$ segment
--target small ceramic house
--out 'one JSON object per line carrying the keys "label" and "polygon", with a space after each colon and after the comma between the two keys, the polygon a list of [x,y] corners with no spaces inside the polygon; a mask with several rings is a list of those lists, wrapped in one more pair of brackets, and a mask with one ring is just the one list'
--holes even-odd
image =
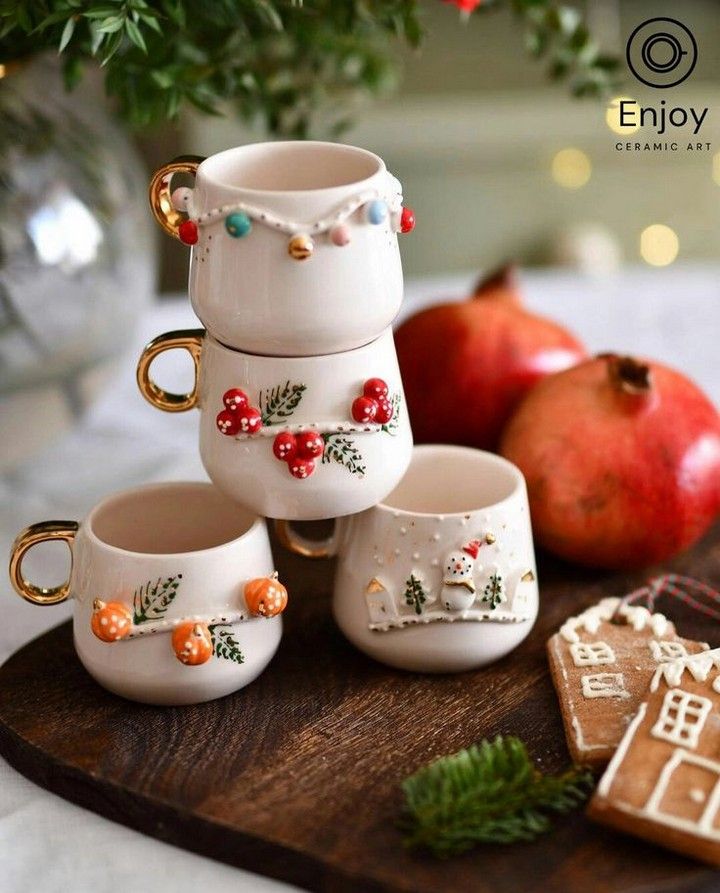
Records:
{"label": "small ceramic house", "polygon": [[381,581],[374,577],[368,585],[366,589],[366,602],[371,623],[386,624],[397,619],[398,613],[393,597],[387,590]]}
{"label": "small ceramic house", "polygon": [[672,659],[699,652],[708,648],[706,644],[678,638],[672,623],[662,614],[649,612],[645,607],[622,604],[619,598],[606,598],[577,616],[569,618],[548,642],[548,652],[553,679],[561,706],[567,742],[572,758],[577,764],[603,768],[612,757],[643,697],[657,667]]}
{"label": "small ceramic house", "polygon": [[662,664],[655,671],[648,692],[601,781],[589,807],[589,814],[599,821],[716,865],[720,865],[720,648],[690,657]]}

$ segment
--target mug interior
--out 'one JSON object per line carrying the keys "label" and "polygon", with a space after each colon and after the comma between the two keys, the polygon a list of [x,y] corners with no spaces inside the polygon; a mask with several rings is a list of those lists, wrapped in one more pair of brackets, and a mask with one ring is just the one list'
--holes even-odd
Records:
{"label": "mug interior", "polygon": [[142,554],[174,554],[201,551],[217,547],[237,539],[249,531],[258,519],[256,515],[224,496],[211,485],[202,483],[178,483],[146,487],[116,495],[101,503],[91,514],[86,522],[92,534],[105,545],[126,551]]}
{"label": "mug interior", "polygon": [[523,484],[522,474],[513,464],[498,456],[470,448],[428,445],[414,448],[410,465],[402,480],[381,505],[387,509],[418,514],[446,515],[472,512],[495,505],[511,497]]}
{"label": "mug interior", "polygon": [[253,191],[273,191],[288,192],[339,187],[367,180],[383,169],[383,162],[371,152],[353,146],[313,141],[284,142],[252,144],[222,152],[207,159],[201,165],[202,174],[220,186]]}

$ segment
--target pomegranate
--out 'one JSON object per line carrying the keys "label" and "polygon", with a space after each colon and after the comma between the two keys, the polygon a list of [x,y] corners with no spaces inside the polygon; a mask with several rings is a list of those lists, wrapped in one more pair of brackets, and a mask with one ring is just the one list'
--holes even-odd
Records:
{"label": "pomegranate", "polygon": [[706,530],[720,510],[720,417],[714,406],[693,382],[678,372],[660,364],[606,353],[544,380],[525,398],[505,429],[500,452],[520,467],[527,480],[534,531],[539,543],[564,558],[595,567],[631,569],[663,561],[693,544]]}
{"label": "pomegranate", "polygon": [[508,265],[478,284],[471,300],[431,307],[410,318],[398,328],[395,339],[415,442],[444,442],[495,450],[503,426],[522,397],[543,377],[573,365],[586,357],[586,351],[580,342],[563,327],[523,309],[513,268]]}

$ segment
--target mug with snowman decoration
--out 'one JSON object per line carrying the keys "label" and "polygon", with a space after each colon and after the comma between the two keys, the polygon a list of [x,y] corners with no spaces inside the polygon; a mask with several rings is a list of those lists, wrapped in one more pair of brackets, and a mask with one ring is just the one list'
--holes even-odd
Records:
{"label": "mug with snowman decoration", "polygon": [[[392,333],[389,328],[373,342],[353,350],[316,357],[276,357],[255,355],[227,348],[202,330],[176,331],[159,336],[146,347],[138,363],[137,378],[140,391],[152,405],[167,412],[200,409],[199,454],[210,479],[227,495],[265,517],[307,520],[330,518],[361,511],[383,499],[401,479],[411,458],[412,437]],[[163,352],[183,348],[193,357],[196,374],[195,386],[190,394],[168,394],[151,379],[151,366],[157,356]]]}
{"label": "mug with snowman decoration", "polygon": [[518,646],[531,630],[538,611],[538,587],[526,487],[521,471],[500,456],[464,447],[428,445],[415,447],[408,472],[384,502],[352,517],[338,519],[333,535],[325,542],[311,541],[297,533],[286,521],[275,522],[283,546],[308,557],[338,556],[332,611],[342,632],[358,648],[378,661],[401,669],[422,672],[458,672],[477,668],[499,659]]}
{"label": "mug with snowman decoration", "polygon": [[[250,144],[224,151],[206,159],[183,157],[161,167],[150,183],[150,205],[157,220],[166,232],[191,246],[189,290],[193,308],[209,332],[226,346],[252,353],[283,356],[310,356],[346,351],[374,340],[396,318],[402,298],[403,282],[397,235],[414,227],[413,211],[402,206],[401,186],[376,154],[351,146],[310,140]],[[176,173],[195,174],[194,187],[171,188]]]}
{"label": "mug with snowman decoration", "polygon": [[[248,685],[265,669],[280,643],[287,592],[275,573],[265,520],[230,500],[208,482],[177,482],[144,486],[112,495],[93,508],[81,524],[73,521],[45,521],[28,527],[17,536],[11,553],[10,578],[17,593],[32,604],[53,605],[72,597],[74,642],[78,657],[92,677],[108,690],[132,700],[159,705],[183,705],[221,697]],[[40,588],[23,574],[23,560],[30,549],[46,541],[67,542],[72,557],[69,581],[52,588]]]}

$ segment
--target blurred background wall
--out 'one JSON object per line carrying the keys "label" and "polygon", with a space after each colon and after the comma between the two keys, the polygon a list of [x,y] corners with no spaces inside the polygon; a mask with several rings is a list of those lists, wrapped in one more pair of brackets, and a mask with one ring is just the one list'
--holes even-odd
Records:
{"label": "blurred background wall", "polygon": [[[565,84],[549,84],[541,67],[522,55],[523,35],[507,10],[489,10],[462,24],[452,8],[438,2],[425,4],[428,37],[421,52],[404,55],[404,75],[397,94],[382,103],[357,110],[357,124],[341,138],[377,151],[403,182],[407,203],[416,209],[419,223],[413,238],[403,244],[403,263],[407,276],[484,267],[511,257],[530,265],[563,263],[602,273],[621,263],[647,263],[641,252],[641,233],[657,223],[670,228],[676,237],[660,231],[671,243],[650,257],[661,264],[716,258],[720,252],[720,12],[716,0],[625,0],[588,0],[586,7],[592,29],[606,49],[623,54],[627,38],[635,26],[651,16],[679,16],[695,35],[699,46],[698,65],[687,82],[671,90],[653,90],[634,81],[628,72],[622,92],[645,105],[710,107],[699,141],[713,143],[710,150],[686,152],[686,143],[694,140],[690,126],[659,138],[649,129],[618,135],[607,122],[605,106],[596,100],[572,100]],[[188,115],[176,130],[166,130],[144,140],[143,149],[150,167],[183,152],[205,155],[264,136],[230,118],[214,120]],[[161,289],[182,289],[186,274],[186,250],[164,238]],[[654,140],[679,140],[678,152],[617,152],[616,141]]]}

